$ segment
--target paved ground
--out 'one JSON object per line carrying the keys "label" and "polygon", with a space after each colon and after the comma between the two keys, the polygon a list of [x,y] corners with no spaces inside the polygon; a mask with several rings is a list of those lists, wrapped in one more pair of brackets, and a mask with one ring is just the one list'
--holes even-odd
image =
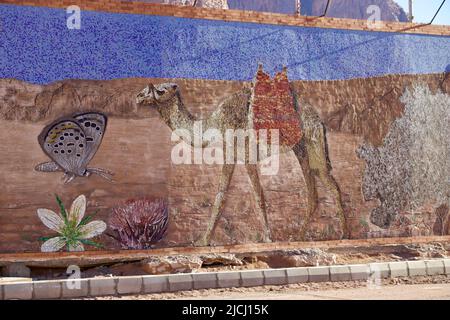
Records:
{"label": "paved ground", "polygon": [[355,288],[332,290],[307,291],[288,289],[284,291],[272,292],[244,293],[234,293],[230,295],[213,295],[197,297],[183,298],[184,299],[211,299],[215,300],[230,299],[269,300],[361,300],[415,300],[419,299],[430,300],[450,300],[450,284],[426,284],[422,285],[403,285],[385,286],[378,288]]}
{"label": "paved ground", "polygon": [[426,276],[422,277],[386,279],[380,280],[376,283],[364,281],[344,282],[309,283],[284,286],[269,286],[249,288],[214,289],[189,291],[174,293],[153,294],[145,295],[123,296],[114,296],[90,298],[84,299],[113,300],[117,299],[144,300],[178,299],[191,300],[231,300],[235,299],[254,300],[327,300],[331,299],[336,300],[349,300],[364,299],[370,300],[374,299],[393,300],[405,299],[410,300],[420,299],[433,300],[450,300],[450,277],[444,276]]}

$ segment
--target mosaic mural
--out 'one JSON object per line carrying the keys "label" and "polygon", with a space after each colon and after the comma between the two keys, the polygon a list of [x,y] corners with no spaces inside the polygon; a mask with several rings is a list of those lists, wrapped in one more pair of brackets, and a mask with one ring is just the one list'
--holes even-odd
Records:
{"label": "mosaic mural", "polygon": [[112,209],[109,220],[109,224],[112,231],[111,237],[118,241],[123,249],[133,249],[138,250],[149,249],[163,238],[167,231],[169,217],[167,201],[160,198],[158,199],[134,199],[128,200],[123,204],[117,206]]}
{"label": "mosaic mural", "polygon": [[[282,153],[294,151],[306,178],[310,204],[310,208],[300,233],[303,235],[308,226],[309,218],[315,211],[317,200],[313,171],[330,190],[336,198],[337,214],[341,220],[343,233],[347,232],[346,221],[338,185],[330,172],[332,168],[328,157],[325,128],[314,109],[310,106],[305,107],[301,112],[296,112],[293,106],[298,104],[289,86],[286,68],[275,76],[273,80],[265,73],[260,64],[252,89],[237,93],[226,99],[212,114],[209,118],[200,120],[204,131],[217,128],[224,134],[226,130],[232,129],[236,130],[249,128],[260,129],[274,129],[279,130],[281,138],[280,143]],[[184,104],[176,84],[167,83],[155,86],[151,84],[137,95],[137,104],[156,108],[162,119],[172,130],[185,129],[194,135],[194,122],[196,118],[188,110]],[[205,235],[195,244],[200,245],[209,245],[212,233],[217,226],[234,171],[236,162],[232,160],[233,164],[224,164],[219,179],[219,189],[213,206],[210,220]],[[261,182],[257,164],[249,162],[250,157],[245,157],[246,170],[252,184],[255,200],[259,207],[260,218],[264,225],[264,232],[263,241],[270,242],[272,239],[266,207],[266,200]],[[237,144],[234,144],[233,155],[237,155]],[[249,153],[249,148],[247,143],[245,152]],[[303,128],[299,127],[302,120]],[[223,155],[228,151],[224,148]],[[257,144],[261,144],[258,138]],[[305,133],[302,138],[303,129]]]}
{"label": "mosaic mural", "polygon": [[[450,36],[300,27],[91,11],[83,12],[81,30],[69,30],[64,22],[68,14],[62,9],[1,4],[0,63],[0,134],[5,138],[0,146],[0,253],[99,250],[144,250],[161,247],[199,246],[267,242],[305,241],[446,235],[450,233],[450,150],[448,144],[450,140]],[[240,150],[238,132],[248,133]],[[227,137],[230,131],[232,144],[211,137]],[[251,157],[255,149],[258,153],[254,163]]]}
{"label": "mosaic mural", "polygon": [[60,209],[60,214],[48,209],[38,209],[37,214],[44,225],[53,231],[58,233],[58,236],[40,238],[44,242],[41,247],[41,252],[56,252],[65,247],[71,252],[84,251],[84,245],[90,245],[96,247],[101,247],[101,245],[89,239],[91,239],[101,234],[106,230],[107,226],[102,220],[92,221],[92,216],[85,216],[87,202],[85,195],[81,195],[73,201],[69,211],[66,210],[60,198],[56,195],[56,199]]}
{"label": "mosaic mural", "polygon": [[[372,211],[370,219],[373,224],[383,228],[388,228],[399,213],[414,210],[431,201],[445,206],[449,205],[450,150],[449,145],[450,129],[449,125],[450,121],[450,96],[442,93],[439,89],[434,95],[426,85],[419,84],[407,89],[400,99],[405,106],[404,114],[393,123],[381,146],[364,145],[357,151],[367,164],[363,181],[363,192],[366,199],[378,198],[381,204]],[[425,232],[432,235],[432,226],[428,226]]]}
{"label": "mosaic mural", "polygon": [[[90,79],[103,80],[138,77],[155,78],[176,78],[245,81],[253,80],[256,65],[261,62],[271,75],[285,66],[289,67],[290,80],[336,80],[373,77],[391,74],[426,74],[443,72],[449,63],[450,37],[370,31],[356,31],[326,28],[313,28],[167,17],[150,15],[120,14],[105,12],[83,11],[81,30],[67,28],[67,10],[51,8],[0,4],[3,28],[10,31],[0,33],[1,41],[9,44],[2,47],[4,57],[15,57],[15,59],[3,59],[0,67],[2,78],[12,78],[42,84],[64,79]],[[21,62],[21,69],[17,68],[16,60]]]}
{"label": "mosaic mural", "polygon": [[38,138],[39,143],[42,149],[53,161],[42,163],[36,166],[34,170],[45,172],[56,172],[60,171],[64,172],[64,177],[65,183],[69,183],[76,177],[88,177],[92,174],[97,174],[106,179],[111,180],[112,173],[106,170],[99,168],[91,168],[87,167],[91,159],[93,158],[99,147],[106,129],[107,119],[105,114],[94,112],[88,113],[81,113],[59,118],[44,128]]}

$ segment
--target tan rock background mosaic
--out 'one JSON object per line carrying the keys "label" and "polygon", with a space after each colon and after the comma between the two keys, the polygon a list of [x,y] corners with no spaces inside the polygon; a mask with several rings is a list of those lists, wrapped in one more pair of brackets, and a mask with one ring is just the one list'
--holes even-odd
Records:
{"label": "tan rock background mosaic", "polygon": [[[170,211],[169,232],[160,246],[188,246],[204,232],[218,185],[219,166],[194,165],[176,166],[171,163],[171,131],[160,119],[156,111],[141,109],[136,105],[135,96],[148,83],[177,82],[189,112],[204,118],[212,112],[220,100],[250,85],[242,82],[169,79],[126,79],[106,81],[67,80],[44,86],[4,79],[0,83],[0,124],[1,136],[6,138],[0,148],[0,179],[3,189],[0,195],[0,252],[39,251],[39,237],[49,232],[36,215],[37,207],[57,209],[53,194],[58,193],[66,204],[82,193],[88,198],[88,212],[100,210],[96,218],[106,221],[113,206],[132,197],[160,196],[168,198]],[[381,229],[370,222],[370,212],[380,204],[377,199],[366,201],[361,191],[366,164],[357,154],[357,150],[365,143],[380,147],[392,123],[403,115],[404,105],[401,100],[404,90],[414,83],[426,83],[432,93],[450,93],[450,78],[443,74],[418,76],[389,76],[362,80],[334,81],[294,81],[293,86],[300,99],[315,107],[328,130],[327,138],[333,176],[339,184],[346,213],[351,225],[351,238],[422,235],[447,233],[448,210],[443,203],[433,202],[421,204],[413,213],[405,211],[403,215],[416,215],[425,226],[412,234],[407,224],[393,224],[387,229]],[[63,188],[60,174],[41,173],[33,170],[35,164],[48,160],[38,145],[36,138],[42,128],[62,113],[92,109],[94,105],[109,116],[108,130],[92,164],[115,172],[116,183],[112,184],[97,176],[77,180]],[[262,178],[267,200],[269,220],[274,241],[299,241],[299,230],[307,210],[307,194],[301,169],[292,152],[281,156],[280,174]],[[237,166],[218,227],[212,238],[212,244],[248,243],[261,241],[262,226],[257,214],[249,180],[244,168]],[[310,240],[339,239],[339,224],[333,197],[317,178],[319,205],[307,235]],[[108,235],[102,235],[101,240],[108,250],[119,247]]]}

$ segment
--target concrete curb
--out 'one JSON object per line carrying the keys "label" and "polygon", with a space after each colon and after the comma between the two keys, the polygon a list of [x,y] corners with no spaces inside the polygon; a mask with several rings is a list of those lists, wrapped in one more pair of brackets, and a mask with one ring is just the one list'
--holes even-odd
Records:
{"label": "concrete curb", "polygon": [[445,275],[450,276],[450,259],[441,259],[437,260],[428,260],[350,265],[273,269],[236,271],[186,274],[137,276],[127,277],[108,277],[100,278],[41,281],[15,282],[0,284],[0,300],[55,299],[65,299],[111,295],[159,293],[203,289],[242,287],[251,287],[267,285],[282,285],[311,282],[344,281],[371,281],[386,278],[423,276],[428,275]]}
{"label": "concrete curb", "polygon": [[331,266],[330,269],[330,277],[331,281],[335,282],[346,281],[350,281],[351,279],[351,274],[349,266],[343,265],[339,265],[341,266]]}
{"label": "concrete curb", "polygon": [[427,260],[425,261],[427,273],[429,275],[438,275],[445,274],[444,261],[442,260]]}
{"label": "concrete curb", "polygon": [[351,265],[349,266],[350,270],[351,278],[352,281],[363,281],[369,279],[370,275],[370,266],[368,265],[361,264],[359,265]]}
{"label": "concrete curb", "polygon": [[408,261],[407,264],[408,266],[409,276],[426,276],[427,274],[427,269],[425,261]]}
{"label": "concrete curb", "polygon": [[402,262],[391,262],[389,263],[390,273],[391,278],[402,277],[407,277],[409,273],[408,266],[407,262],[400,261]]}

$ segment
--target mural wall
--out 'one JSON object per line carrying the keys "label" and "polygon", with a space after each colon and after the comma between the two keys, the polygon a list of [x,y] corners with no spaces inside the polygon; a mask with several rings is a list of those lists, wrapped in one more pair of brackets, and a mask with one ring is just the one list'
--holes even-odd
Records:
{"label": "mural wall", "polygon": [[[440,235],[450,234],[449,206],[450,148],[450,36],[440,35],[286,26],[150,15],[92,11],[81,11],[81,29],[68,29],[66,9],[0,4],[0,127],[2,139],[0,146],[0,252],[38,252],[127,249],[132,250],[171,246],[214,245],[279,241],[310,241],[380,237]],[[204,137],[212,131],[224,136],[231,130],[257,130],[254,139],[244,139],[244,160],[239,162],[239,150]],[[258,155],[258,164],[248,160],[252,152],[252,140],[257,149],[268,149],[267,156]],[[199,161],[207,152],[211,158],[234,160],[222,164]],[[274,159],[278,160],[275,172],[266,175],[264,166]],[[183,151],[183,164],[173,160]]]}

